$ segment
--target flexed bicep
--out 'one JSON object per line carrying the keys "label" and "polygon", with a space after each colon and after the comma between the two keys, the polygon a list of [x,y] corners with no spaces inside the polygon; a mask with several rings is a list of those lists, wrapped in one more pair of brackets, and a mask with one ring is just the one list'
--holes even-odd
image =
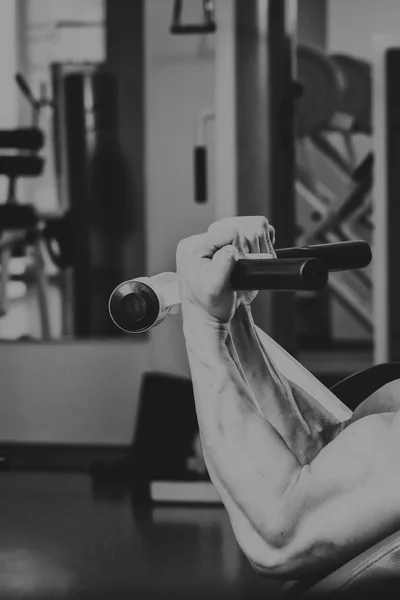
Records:
{"label": "flexed bicep", "polygon": [[284,575],[291,578],[311,576],[332,571],[396,531],[400,526],[400,474],[390,462],[394,455],[387,442],[390,429],[389,421],[380,414],[364,418],[348,427],[326,446],[312,462],[302,470],[302,480],[297,492],[297,500],[303,504],[298,509],[296,526],[290,543],[285,548]]}

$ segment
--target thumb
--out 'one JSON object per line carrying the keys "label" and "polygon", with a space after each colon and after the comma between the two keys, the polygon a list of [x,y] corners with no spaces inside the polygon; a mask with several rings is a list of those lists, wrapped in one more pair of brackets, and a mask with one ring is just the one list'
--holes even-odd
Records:
{"label": "thumb", "polygon": [[222,248],[216,252],[213,256],[212,260],[213,264],[213,271],[217,281],[221,284],[225,284],[229,280],[238,258],[239,258],[239,253],[236,247],[232,245],[227,245]]}

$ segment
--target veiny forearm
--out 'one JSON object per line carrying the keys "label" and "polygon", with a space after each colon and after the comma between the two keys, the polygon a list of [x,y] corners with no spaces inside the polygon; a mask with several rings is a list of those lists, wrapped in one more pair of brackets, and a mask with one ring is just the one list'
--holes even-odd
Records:
{"label": "veiny forearm", "polygon": [[295,383],[287,379],[279,370],[263,345],[252,317],[250,307],[240,306],[231,322],[230,329],[240,368],[254,396],[258,409],[282,436],[285,441],[302,464],[308,464],[318,453],[324,445],[330,441],[332,432],[340,422],[314,398]]}
{"label": "veiny forearm", "polygon": [[[288,527],[292,520],[287,518],[295,508],[292,494],[301,471],[301,465],[277,431],[259,412],[247,383],[235,361],[235,350],[229,329],[219,329],[208,326],[196,327],[184,322],[184,330],[193,385],[203,449],[207,463],[211,466],[210,475],[216,487],[224,490],[248,519],[257,532],[269,543],[274,544],[279,537],[288,535]],[[277,387],[271,386],[270,393],[274,402],[278,402],[282,391]]]}

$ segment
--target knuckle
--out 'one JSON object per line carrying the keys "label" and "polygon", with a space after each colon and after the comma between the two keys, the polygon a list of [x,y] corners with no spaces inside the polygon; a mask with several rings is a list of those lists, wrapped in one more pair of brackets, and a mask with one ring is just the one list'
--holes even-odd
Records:
{"label": "knuckle", "polygon": [[256,245],[259,239],[259,235],[258,234],[253,232],[253,234],[248,236],[247,239],[249,244],[254,245]]}
{"label": "knuckle", "polygon": [[219,223],[219,221],[217,221],[213,222],[208,228],[207,231],[210,233],[212,233],[217,227]]}
{"label": "knuckle", "polygon": [[221,227],[223,227],[232,223],[232,218],[230,217],[225,217],[214,222],[209,226],[208,231],[212,231],[217,229],[221,229]]}
{"label": "knuckle", "polygon": [[177,246],[176,255],[177,259],[181,260],[186,256],[187,256],[189,249],[191,245],[190,238],[185,238],[180,241]]}
{"label": "knuckle", "polygon": [[243,247],[244,243],[247,247],[247,243],[257,243],[259,239],[264,239],[266,235],[275,236],[275,229],[270,225],[268,219],[264,216],[236,216],[234,217],[226,217],[212,223],[208,228],[207,232],[213,237],[220,235],[231,235],[234,244],[238,243]]}
{"label": "knuckle", "polygon": [[248,218],[247,225],[247,238],[254,240],[254,238],[263,238],[268,230],[269,224],[268,220],[263,216],[257,216]]}
{"label": "knuckle", "polygon": [[185,249],[186,245],[186,239],[180,240],[177,246],[177,254],[181,254]]}

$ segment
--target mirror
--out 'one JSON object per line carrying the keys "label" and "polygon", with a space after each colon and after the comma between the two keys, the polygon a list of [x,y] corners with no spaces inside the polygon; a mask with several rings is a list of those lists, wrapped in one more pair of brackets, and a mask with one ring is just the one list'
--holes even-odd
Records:
{"label": "mirror", "polygon": [[[112,291],[130,272],[129,260],[124,262],[124,254],[129,253],[134,219],[130,183],[120,146],[119,132],[120,92],[118,77],[106,60],[106,3],[102,0],[23,0],[15,2],[16,42],[18,49],[15,57],[18,72],[8,79],[13,105],[3,120],[0,155],[0,171],[3,176],[1,220],[9,224],[0,236],[1,291],[0,296],[0,340],[53,340],[71,338],[97,338],[120,337],[121,333],[113,324],[108,314],[108,299]],[[7,141],[5,135],[12,128],[18,135],[40,133],[43,142],[30,149],[25,143]],[[26,219],[26,205],[34,207],[29,224]]]}
{"label": "mirror", "polygon": [[[16,48],[14,64],[27,83],[30,93],[15,82],[15,73],[0,72],[10,89],[3,93],[1,130],[37,126],[45,135],[45,144],[36,154],[45,160],[40,176],[18,177],[11,185],[8,177],[2,177],[0,191],[4,201],[34,206],[40,216],[37,226],[40,243],[16,243],[10,251],[7,231],[0,238],[1,257],[0,340],[87,338],[116,338],[122,335],[108,316],[108,299],[115,286],[127,279],[174,269],[173,248],[182,236],[204,231],[216,214],[214,161],[209,157],[208,197],[203,206],[187,206],[193,200],[192,153],[197,127],[200,149],[213,150],[207,138],[217,133],[214,122],[200,128],[198,115],[213,114],[215,99],[215,35],[181,35],[181,25],[204,24],[204,1],[185,0],[182,12],[172,10],[181,4],[170,0],[145,0],[145,15],[142,2],[99,0],[15,0]],[[302,50],[298,58],[298,76],[309,90],[298,105],[303,119],[303,134],[296,137],[297,180],[296,189],[298,244],[309,244],[320,231],[327,206],[335,210],[350,198],[354,186],[353,175],[361,165],[359,204],[343,222],[346,234],[369,240],[373,232],[372,161],[371,91],[373,50],[372,35],[377,29],[387,31],[399,12],[396,3],[384,0],[385,10],[371,0],[298,0],[297,38]],[[362,343],[371,341],[368,311],[361,312],[360,289],[368,302],[371,294],[362,281],[336,281],[335,294],[299,299],[299,323],[305,324],[299,335],[306,343],[319,337],[323,343],[334,337]],[[149,235],[148,264],[145,268],[145,192]],[[151,115],[144,133],[143,80],[146,84],[146,109]],[[0,158],[9,155],[10,149],[1,147]],[[144,46],[149,73],[144,74]],[[31,157],[32,150],[12,150]],[[334,231],[326,241],[337,241]],[[218,10],[214,19],[218,33]],[[318,120],[319,131],[312,130]]]}

